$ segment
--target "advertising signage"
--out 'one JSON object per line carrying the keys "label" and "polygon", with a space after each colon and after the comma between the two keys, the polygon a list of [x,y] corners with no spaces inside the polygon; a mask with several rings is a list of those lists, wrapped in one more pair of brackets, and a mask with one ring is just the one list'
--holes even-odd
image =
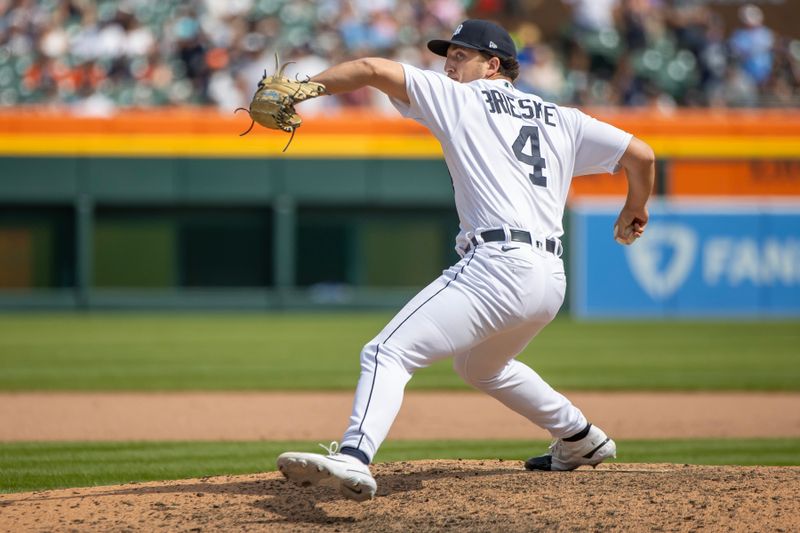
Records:
{"label": "advertising signage", "polygon": [[612,228],[618,214],[619,202],[585,200],[573,205],[570,263],[572,290],[571,309],[576,316],[589,318],[616,317],[785,317],[800,316],[800,201],[762,199],[750,201],[721,200],[717,201],[655,201],[650,207],[650,221],[643,237],[631,246],[621,246],[612,239]]}

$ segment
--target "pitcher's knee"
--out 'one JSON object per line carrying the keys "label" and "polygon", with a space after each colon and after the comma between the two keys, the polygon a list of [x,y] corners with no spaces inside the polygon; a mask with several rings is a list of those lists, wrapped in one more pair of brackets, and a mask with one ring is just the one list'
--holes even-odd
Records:
{"label": "pitcher's knee", "polygon": [[395,367],[409,374],[413,373],[416,367],[410,363],[409,358],[404,356],[403,351],[395,346],[373,341],[363,347],[361,354],[361,363],[362,369],[373,369],[377,365],[384,367]]}
{"label": "pitcher's knee", "polygon": [[370,342],[363,346],[360,356],[360,360],[362,367],[367,366],[374,365],[375,363],[378,343],[374,342]]}
{"label": "pitcher's knee", "polygon": [[475,387],[480,389],[493,382],[497,379],[502,371],[502,369],[498,370],[494,368],[483,368],[474,361],[470,360],[469,355],[455,357],[453,360],[453,367],[456,373],[467,383]]}

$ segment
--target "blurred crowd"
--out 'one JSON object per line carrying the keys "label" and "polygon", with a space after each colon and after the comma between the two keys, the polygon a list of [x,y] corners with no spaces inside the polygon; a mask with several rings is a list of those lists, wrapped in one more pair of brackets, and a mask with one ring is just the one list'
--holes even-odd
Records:
{"label": "blurred crowd", "polygon": [[[518,44],[521,73],[517,86],[563,104],[673,107],[678,106],[797,106],[800,101],[800,41],[788,39],[771,30],[757,5],[741,6],[738,27],[726,27],[712,8],[696,0],[562,0],[570,14],[559,31],[547,35],[521,11],[520,1],[485,0],[0,0],[0,107],[26,104],[70,106],[77,114],[108,115],[116,109],[171,105],[213,105],[226,112],[245,105],[265,69],[273,70],[277,51],[281,60],[294,62],[286,71],[291,76],[311,75],[346,59],[375,54],[441,72],[443,60],[426,51],[426,40],[449,35],[460,21],[471,16],[497,19],[511,30]],[[388,109],[388,102],[374,91],[366,90],[303,103],[303,111],[360,106]]]}
{"label": "blurred crowd", "polygon": [[[572,22],[555,46],[532,38],[529,47],[532,57],[526,79],[531,89],[557,100],[589,104],[610,104],[667,108],[677,106],[749,107],[760,106],[779,107],[796,106],[800,100],[800,42],[777,34],[766,25],[762,10],[754,4],[743,4],[738,10],[738,26],[726,28],[720,15],[704,0],[562,0],[572,7]],[[798,14],[797,6],[786,8]]]}

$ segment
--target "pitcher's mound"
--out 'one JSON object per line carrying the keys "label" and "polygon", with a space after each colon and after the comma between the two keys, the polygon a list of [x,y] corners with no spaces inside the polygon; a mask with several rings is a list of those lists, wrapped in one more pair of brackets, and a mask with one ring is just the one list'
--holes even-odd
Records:
{"label": "pitcher's mound", "polygon": [[705,528],[732,531],[800,531],[800,467],[743,467],[658,464],[609,464],[563,473],[527,472],[518,461],[458,461],[387,462],[372,467],[379,487],[376,499],[360,504],[346,500],[328,489],[307,489],[287,483],[278,472],[261,474],[0,495],[0,531],[131,530],[209,531],[214,530],[257,531],[424,531],[449,529],[455,531],[652,530],[679,531]]}

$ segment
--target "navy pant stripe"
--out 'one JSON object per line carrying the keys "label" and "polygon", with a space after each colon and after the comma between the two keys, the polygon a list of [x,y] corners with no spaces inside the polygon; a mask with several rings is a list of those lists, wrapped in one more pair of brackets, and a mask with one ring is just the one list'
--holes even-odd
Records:
{"label": "navy pant stripe", "polygon": [[[477,250],[473,249],[472,253],[467,261],[460,271],[454,276],[452,280],[448,281],[445,286],[435,293],[421,304],[404,319],[387,337],[383,342],[384,343],[389,340],[398,329],[412,316],[427,303],[449,286],[464,270],[468,266]],[[358,431],[361,432],[371,401],[376,381],[378,366],[378,359],[381,342],[376,346],[375,361],[375,367],[367,404]],[[355,449],[359,449],[364,437],[363,431]]]}

